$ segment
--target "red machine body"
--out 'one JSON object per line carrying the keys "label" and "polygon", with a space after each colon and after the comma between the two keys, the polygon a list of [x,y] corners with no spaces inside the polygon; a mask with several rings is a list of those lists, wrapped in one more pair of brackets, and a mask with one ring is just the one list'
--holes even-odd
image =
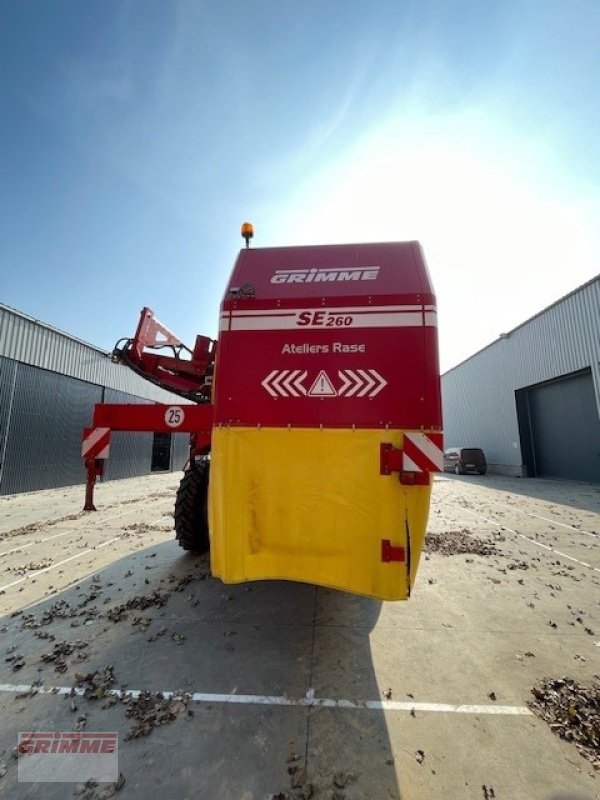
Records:
{"label": "red machine body", "polygon": [[435,299],[420,245],[412,242],[241,250],[221,307],[218,357],[215,377],[214,422],[221,425],[306,426],[379,428],[384,427],[441,430],[441,413]]}

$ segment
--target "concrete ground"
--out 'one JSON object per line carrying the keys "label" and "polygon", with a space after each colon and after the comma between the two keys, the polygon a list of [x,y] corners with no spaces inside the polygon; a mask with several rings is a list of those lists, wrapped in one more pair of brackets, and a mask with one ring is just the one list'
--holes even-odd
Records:
{"label": "concrete ground", "polygon": [[[587,682],[600,672],[600,489],[596,486],[508,478],[439,476],[435,483],[429,528],[432,534],[477,538],[493,545],[488,555],[425,553],[412,599],[406,603],[383,603],[301,584],[266,582],[228,587],[210,577],[207,559],[185,555],[173,541],[171,512],[178,476],[167,474],[99,485],[96,514],[82,514],[83,487],[0,498],[0,763],[0,796],[20,798],[73,798],[72,783],[17,783],[17,760],[11,755],[20,730],[119,731],[119,768],[125,779],[118,798],[267,800],[291,797],[343,800],[399,798],[406,800],[600,798],[600,777],[572,744],[563,741],[527,709],[532,687],[540,678],[568,676]],[[163,700],[173,720],[157,726],[137,720],[143,706],[121,690],[183,691],[182,700]],[[108,668],[101,699],[70,695],[71,687],[90,688],[83,675]],[[78,795],[101,797],[100,788]],[[125,739],[130,731],[148,734]]]}

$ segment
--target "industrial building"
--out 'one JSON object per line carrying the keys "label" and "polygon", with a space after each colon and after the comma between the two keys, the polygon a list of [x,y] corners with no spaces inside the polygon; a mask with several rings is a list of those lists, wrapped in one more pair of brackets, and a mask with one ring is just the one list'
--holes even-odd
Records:
{"label": "industrial building", "polygon": [[597,276],[486,347],[442,376],[442,395],[446,446],[480,447],[486,452],[489,471],[513,476],[561,478],[600,483],[600,276]]}
{"label": "industrial building", "polygon": [[[82,432],[91,422],[94,405],[101,402],[138,404],[151,402],[182,403],[181,398],[163,390],[142,379],[126,367],[112,363],[108,353],[0,303],[0,494],[4,495],[83,483],[86,475],[81,455]],[[113,433],[104,480],[144,475],[154,470],[181,469],[187,459],[189,438],[188,434]]]}

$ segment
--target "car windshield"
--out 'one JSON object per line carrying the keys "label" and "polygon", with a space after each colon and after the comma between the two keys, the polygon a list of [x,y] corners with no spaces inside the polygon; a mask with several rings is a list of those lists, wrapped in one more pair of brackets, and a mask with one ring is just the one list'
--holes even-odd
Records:
{"label": "car windshield", "polygon": [[477,448],[468,448],[462,450],[462,456],[463,460],[481,460],[483,457],[483,453],[481,449]]}

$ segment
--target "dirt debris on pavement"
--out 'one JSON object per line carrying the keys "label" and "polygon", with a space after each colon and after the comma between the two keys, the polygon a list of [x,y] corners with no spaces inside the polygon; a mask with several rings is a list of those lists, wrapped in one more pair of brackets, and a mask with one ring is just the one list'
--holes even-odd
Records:
{"label": "dirt debris on pavement", "polygon": [[68,521],[77,520],[84,516],[84,512],[82,511],[78,513],[66,515],[49,521],[31,523],[27,525],[14,529],[2,532],[0,532],[0,541],[11,538],[38,532],[43,529]]}
{"label": "dirt debris on pavement", "polygon": [[153,642],[157,640],[158,638],[162,636],[167,632],[167,628],[163,625],[152,635],[146,638],[148,642]]}
{"label": "dirt debris on pavement", "polygon": [[56,672],[65,673],[69,667],[64,657],[69,656],[78,651],[74,659],[74,663],[80,663],[88,658],[88,654],[80,652],[89,646],[89,643],[81,640],[77,640],[73,642],[64,641],[56,643],[51,651],[40,656],[41,661],[48,664],[53,664]]}
{"label": "dirt debris on pavement", "polygon": [[110,665],[86,674],[75,673],[75,682],[77,686],[84,688],[84,697],[87,699],[102,699],[115,684],[114,666]]}
{"label": "dirt debris on pavement", "polygon": [[37,693],[38,695],[39,688],[43,683],[39,680],[33,682],[33,684],[23,691],[16,694],[14,699],[22,699],[35,696]]}
{"label": "dirt debris on pavement", "polygon": [[144,610],[151,607],[155,607],[159,608],[165,606],[173,592],[181,592],[191,582],[195,580],[202,580],[206,578],[208,573],[208,568],[205,572],[195,573],[189,573],[176,579],[173,575],[169,580],[170,586],[166,588],[157,589],[146,595],[136,595],[125,602],[109,609],[103,613],[111,622],[119,622],[128,618],[128,610]]}
{"label": "dirt debris on pavement", "polygon": [[8,647],[6,651],[5,662],[9,664],[13,671],[17,671],[23,667],[26,663],[22,654],[17,652],[17,646],[13,644]]}
{"label": "dirt debris on pavement", "polygon": [[[426,535],[425,540],[424,551],[428,553],[437,553],[444,556],[471,554],[483,556],[497,555],[501,552],[495,547],[495,542],[486,541],[470,534],[467,529],[448,531],[442,534],[436,534],[430,533]],[[504,537],[498,534],[494,536],[495,541],[503,541]]]}
{"label": "dirt debris on pavement", "polygon": [[[64,599],[57,600],[47,607],[41,614],[27,613],[21,610],[12,613],[12,618],[21,617],[21,630],[29,628],[36,630],[50,625],[57,619],[66,619],[73,618],[72,627],[78,627],[77,618],[83,617],[85,622],[98,618],[105,618],[115,623],[128,619],[128,612],[132,610],[144,610],[152,607],[159,608],[165,606],[173,592],[180,592],[193,581],[206,579],[209,573],[207,559],[197,565],[201,569],[178,577],[173,575],[166,579],[167,584],[144,595],[137,595],[122,603],[106,608],[100,608],[90,604],[102,598],[102,606],[110,602],[110,596],[102,597],[103,590],[99,580],[92,579],[91,589],[78,604],[72,604]],[[36,633],[41,638],[50,638],[51,635]]]}
{"label": "dirt debris on pavement", "polygon": [[358,780],[358,775],[341,770],[337,771],[329,778],[316,784],[308,777],[306,768],[301,764],[300,756],[293,754],[288,759],[287,771],[290,777],[290,785],[288,789],[272,795],[272,800],[308,800],[313,797],[324,797],[328,800],[346,800],[347,795],[344,791]]}
{"label": "dirt debris on pavement", "polygon": [[73,794],[83,800],[107,800],[121,790],[125,783],[125,779],[122,773],[119,773],[118,781],[114,782],[102,784],[98,784],[95,780],[89,780],[84,784],[76,784],[73,790]]}
{"label": "dirt debris on pavement", "polygon": [[566,741],[573,742],[582,756],[591,762],[595,770],[600,770],[600,676],[595,675],[595,683],[581,684],[569,677],[555,678],[545,678],[531,689],[534,699],[528,703],[533,712],[546,721],[553,732]]}
{"label": "dirt debris on pavement", "polygon": [[126,741],[141,737],[148,736],[156,726],[161,726],[174,721],[181,714],[186,711],[192,695],[180,690],[166,697],[160,692],[152,693],[148,691],[141,691],[137,697],[124,697],[127,704],[126,716],[137,721],[124,737]]}
{"label": "dirt debris on pavement", "polygon": [[52,561],[48,558],[37,562],[31,562],[14,567],[8,566],[6,567],[6,571],[19,576],[25,575],[29,572],[35,572],[46,568],[52,565]]}
{"label": "dirt debris on pavement", "polygon": [[347,784],[349,779],[347,774],[344,772],[337,772],[333,777],[333,786],[338,789],[344,789]]}
{"label": "dirt debris on pavement", "polygon": [[168,532],[173,530],[173,525],[167,525],[165,524],[161,525],[139,522],[124,526],[122,530],[126,532],[124,536],[130,536],[136,534],[145,534],[151,532]]}
{"label": "dirt debris on pavement", "polygon": [[[159,608],[165,606],[169,598],[169,594],[160,590],[154,590],[151,594],[143,596],[135,596],[124,603],[113,607],[107,610],[106,614],[106,618],[112,622],[119,623],[129,618],[128,610],[143,610],[152,607]],[[136,616],[132,624],[135,625],[137,620],[142,619]]]}
{"label": "dirt debris on pavement", "polygon": [[272,795],[272,800],[309,800],[313,797],[324,797],[328,800],[347,800],[346,790],[359,779],[357,775],[341,771],[336,772],[329,780],[323,783],[316,784],[309,780],[305,768],[298,763],[294,763],[288,766],[288,772],[290,776],[290,789]]}
{"label": "dirt debris on pavement", "polygon": [[150,625],[152,621],[152,617],[134,617],[132,623],[132,627],[135,627],[144,633]]}

